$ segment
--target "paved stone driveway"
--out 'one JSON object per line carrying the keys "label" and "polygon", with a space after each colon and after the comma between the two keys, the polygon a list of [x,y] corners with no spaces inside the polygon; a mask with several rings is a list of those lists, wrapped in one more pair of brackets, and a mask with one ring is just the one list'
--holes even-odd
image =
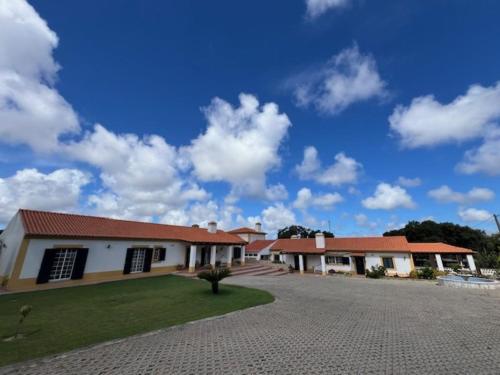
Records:
{"label": "paved stone driveway", "polygon": [[394,280],[371,280],[352,278],[289,275],[280,277],[234,277],[227,282],[268,289],[278,298],[275,303],[231,314],[224,317],[177,327],[157,333],[132,338],[108,345],[104,345],[39,362],[3,370],[13,374],[270,374],[482,374],[500,374],[500,294],[496,291],[461,290],[437,286],[429,282]]}

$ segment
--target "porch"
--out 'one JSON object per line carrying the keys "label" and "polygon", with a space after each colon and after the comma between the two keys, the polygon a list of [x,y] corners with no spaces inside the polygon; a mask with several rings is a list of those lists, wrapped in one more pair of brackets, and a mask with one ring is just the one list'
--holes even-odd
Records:
{"label": "porch", "polygon": [[199,268],[209,264],[214,267],[218,264],[224,265],[228,267],[232,266],[234,262],[238,262],[243,266],[245,263],[245,246],[226,245],[218,244],[193,244],[186,246],[184,265],[188,270],[188,272],[193,273]]}
{"label": "porch", "polygon": [[471,272],[476,272],[476,268],[473,256],[470,254],[464,254],[456,253],[458,254],[446,253],[442,254],[422,253],[415,253],[411,255],[415,269],[421,269],[427,267],[433,268],[439,271],[450,272],[458,265],[463,270],[467,270]]}

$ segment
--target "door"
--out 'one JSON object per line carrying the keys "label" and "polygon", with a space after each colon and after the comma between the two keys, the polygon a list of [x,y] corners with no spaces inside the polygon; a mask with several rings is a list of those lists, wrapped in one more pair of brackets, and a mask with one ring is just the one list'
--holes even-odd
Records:
{"label": "door", "polygon": [[294,269],[298,271],[300,268],[299,259],[299,255],[294,255]]}
{"label": "door", "polygon": [[233,250],[233,259],[238,260],[241,258],[241,248],[239,247],[234,247]]}
{"label": "door", "polygon": [[355,256],[357,257],[354,257],[356,269],[356,273],[359,275],[364,275],[365,273],[365,262],[364,257],[359,256]]}
{"label": "door", "polygon": [[186,246],[186,250],[185,255],[186,253],[185,260],[185,267],[188,268],[189,266],[190,258],[190,254],[191,250],[190,246]]}
{"label": "door", "polygon": [[208,247],[203,247],[201,250],[201,258],[200,265],[203,266],[209,263],[210,259],[210,248]]}

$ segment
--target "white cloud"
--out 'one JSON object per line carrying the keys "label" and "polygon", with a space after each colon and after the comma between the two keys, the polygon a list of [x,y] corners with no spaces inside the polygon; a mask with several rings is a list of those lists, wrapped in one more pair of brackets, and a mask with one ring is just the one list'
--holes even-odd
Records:
{"label": "white cloud", "polygon": [[218,229],[222,229],[227,230],[235,227],[235,222],[240,215],[241,217],[241,209],[233,205],[220,205],[212,199],[206,202],[195,202],[185,209],[180,209],[168,210],[160,220],[162,223],[178,225],[190,225],[197,224],[203,227],[207,227],[209,221],[216,221]]}
{"label": "white cloud", "polygon": [[424,96],[415,98],[408,107],[400,105],[396,107],[389,119],[391,130],[400,137],[401,144],[405,147],[414,148],[425,146],[432,146],[445,143],[466,141],[483,136],[492,123],[496,122],[500,117],[500,81],[496,85],[489,87],[484,87],[480,85],[471,85],[465,95],[456,98],[448,104],[443,104],[437,101],[433,95]]}
{"label": "white cloud", "polygon": [[[182,149],[182,153],[188,156],[194,168],[194,176],[203,181],[225,181],[231,184],[234,196],[266,197],[266,174],[271,170],[280,166],[281,159],[278,153],[279,148],[291,124],[286,114],[279,113],[278,106],[272,102],[260,106],[256,97],[245,94],[239,94],[240,105],[237,109],[223,99],[215,98],[210,105],[204,111],[208,123],[207,130],[192,141],[191,145]],[[277,191],[272,189],[271,195]]]}
{"label": "white cloud", "polygon": [[409,187],[408,188],[420,186],[422,183],[421,179],[417,177],[415,178],[408,178],[401,176],[400,176],[397,181],[398,184],[405,187]]}
{"label": "white cloud", "polygon": [[334,205],[343,201],[343,197],[339,193],[313,194],[309,188],[303,188],[298,191],[296,200],[293,203],[293,207],[302,210],[306,210],[310,207],[314,207],[319,209],[323,209],[327,210],[333,208]]}
{"label": "white cloud", "polygon": [[307,12],[307,16],[312,19],[317,17],[332,9],[344,7],[350,3],[350,0],[306,0]]}
{"label": "white cloud", "polygon": [[469,204],[482,201],[487,201],[491,200],[495,197],[495,193],[491,190],[486,188],[479,188],[475,187],[466,193],[462,193],[454,191],[446,185],[440,187],[429,191],[428,194],[430,197],[441,203],[450,203]]}
{"label": "white cloud", "polygon": [[315,147],[310,146],[305,148],[303,162],[295,167],[300,179],[305,180],[314,180],[321,184],[337,186],[345,184],[353,184],[357,182],[360,173],[362,169],[362,165],[352,158],[347,156],[342,152],[335,155],[335,162],[324,169],[322,168],[321,163],[318,157],[318,153]]}
{"label": "white cloud", "polygon": [[47,174],[40,172],[36,169],[24,169],[16,172],[15,175],[5,178],[0,178],[0,223],[6,223],[15,213],[20,208],[62,211],[70,211],[77,207],[81,192],[82,187],[86,185],[90,182],[91,176],[87,173],[74,169],[59,169]]}
{"label": "white cloud", "polygon": [[177,155],[176,149],[168,144],[162,137],[154,135],[145,137],[141,139],[135,134],[116,134],[97,124],[92,132],[88,132],[82,140],[69,143],[64,149],[68,155],[77,160],[92,164],[101,170],[100,177],[105,190],[91,196],[89,202],[99,213],[114,216],[152,220],[153,216],[162,215],[168,210],[180,208],[191,201],[204,200],[208,198],[208,194],[196,184],[185,181],[176,169]]}
{"label": "white cloud", "polygon": [[370,228],[368,229],[373,230],[377,228],[379,224],[378,223],[374,221],[370,221],[367,215],[361,213],[354,216],[355,221],[358,226],[363,227]]}
{"label": "white cloud", "polygon": [[458,212],[459,217],[460,217],[463,221],[468,222],[487,221],[491,219],[492,219],[492,214],[489,212],[485,210],[473,208],[469,208],[465,209],[461,208]]}
{"label": "white cloud", "polygon": [[52,56],[53,49],[57,47],[58,39],[55,33],[49,29],[46,23],[26,1],[18,1],[0,0],[0,138],[2,142],[13,144],[27,144],[36,151],[47,152],[52,151],[57,147],[60,135],[79,132],[79,125],[77,116],[71,107],[59,94],[53,86],[59,66],[54,60]]}
{"label": "white cloud", "polygon": [[267,231],[271,232],[275,232],[280,229],[287,226],[295,224],[296,222],[295,214],[281,203],[276,204],[265,208],[262,212],[262,222],[263,226]]}
{"label": "white cloud", "polygon": [[395,185],[394,186],[386,183],[380,183],[377,187],[374,195],[363,200],[362,204],[365,208],[372,209],[392,210],[398,208],[415,208],[416,206],[412,198],[405,189]]}
{"label": "white cloud", "polygon": [[490,129],[486,132],[483,143],[477,148],[467,151],[463,161],[457,165],[457,171],[467,174],[480,173],[485,173],[493,176],[500,175],[500,128],[493,128],[495,129]]}
{"label": "white cloud", "polygon": [[353,47],[345,49],[335,56],[322,67],[302,74],[291,79],[288,84],[293,87],[295,98],[299,106],[306,106],[313,105],[320,112],[332,115],[338,114],[354,103],[375,98],[382,98],[387,97],[386,84],[380,77],[375,60],[371,55],[362,55],[356,43]]}

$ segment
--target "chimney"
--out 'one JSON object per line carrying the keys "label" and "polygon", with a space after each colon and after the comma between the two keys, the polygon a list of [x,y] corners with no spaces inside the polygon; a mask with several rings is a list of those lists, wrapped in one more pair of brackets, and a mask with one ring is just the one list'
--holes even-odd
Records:
{"label": "chimney", "polygon": [[255,225],[255,231],[260,232],[262,232],[262,226],[260,222],[256,222]]}
{"label": "chimney", "polygon": [[290,239],[297,239],[300,237],[297,235],[291,235]]}
{"label": "chimney", "polygon": [[199,225],[198,224],[194,224],[193,223],[192,228],[199,228]]}
{"label": "chimney", "polygon": [[208,232],[211,233],[216,233],[217,231],[217,223],[214,221],[212,221],[208,223]]}
{"label": "chimney", "polygon": [[316,233],[315,236],[315,240],[316,248],[320,249],[324,249],[326,247],[325,242],[325,237],[323,233]]}

